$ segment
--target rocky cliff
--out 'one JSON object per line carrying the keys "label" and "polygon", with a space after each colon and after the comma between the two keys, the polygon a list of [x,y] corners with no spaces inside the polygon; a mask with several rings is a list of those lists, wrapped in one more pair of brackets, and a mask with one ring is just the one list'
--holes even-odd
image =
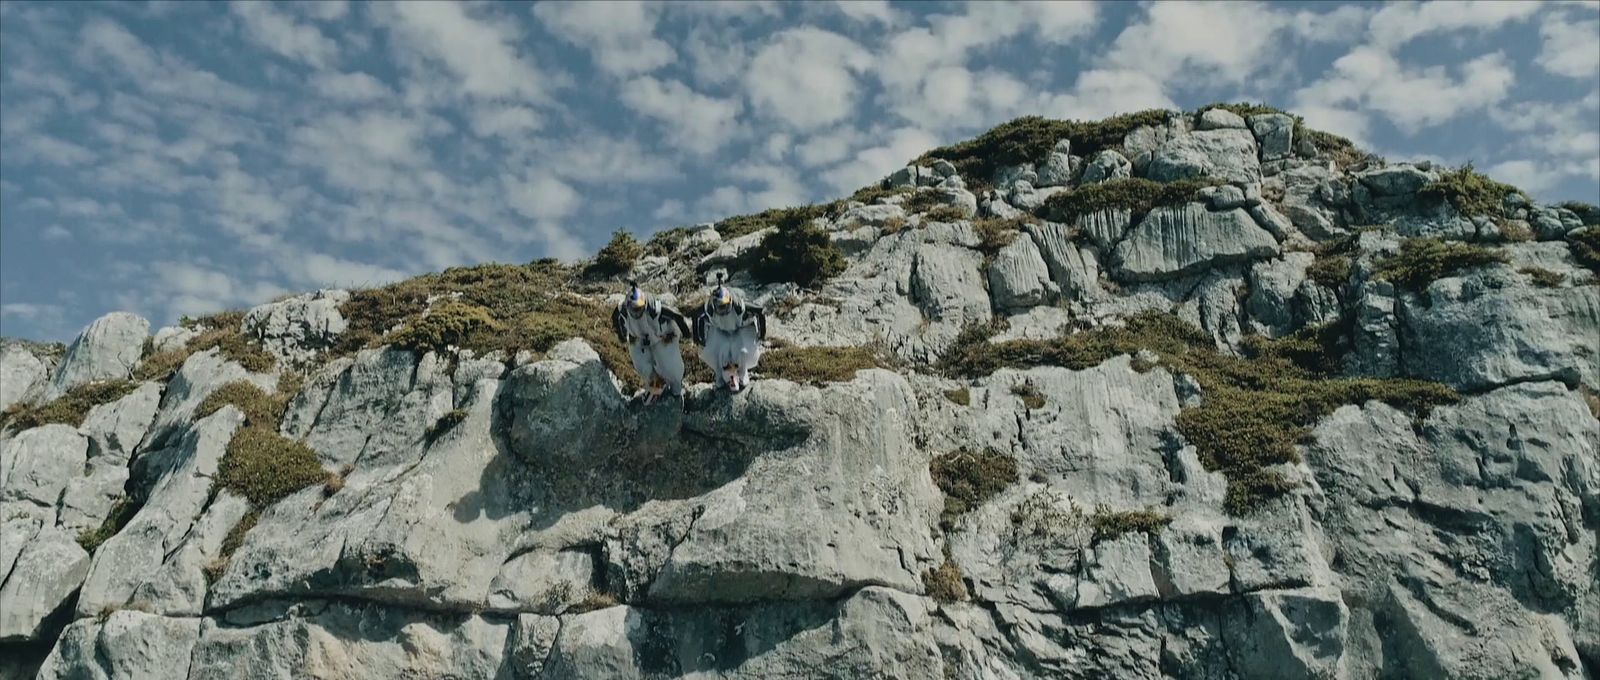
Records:
{"label": "rocky cliff", "polygon": [[[1026,118],[926,156],[849,199],[663,232],[645,245],[620,236],[593,262],[466,267],[366,291],[321,291],[160,329],[122,312],[97,319],[66,349],[14,342],[0,347],[0,658],[0,676],[52,678],[1372,678],[1593,678],[1600,674],[1600,228],[1592,205],[1543,206],[1470,170],[1385,162],[1264,106],[1221,106],[1190,113],[1145,112],[1089,124]],[[717,270],[770,311],[771,346],[752,389],[734,396],[698,383],[684,398],[646,407],[605,317],[624,272],[690,306]]]}

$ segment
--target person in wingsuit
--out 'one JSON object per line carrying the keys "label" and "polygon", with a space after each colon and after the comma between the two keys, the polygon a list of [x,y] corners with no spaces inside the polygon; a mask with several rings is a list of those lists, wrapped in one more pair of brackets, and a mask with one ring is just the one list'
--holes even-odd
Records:
{"label": "person in wingsuit", "polygon": [[665,391],[677,397],[683,394],[684,367],[680,347],[680,339],[691,331],[688,321],[680,312],[656,299],[652,299],[639,289],[636,283],[630,282],[631,290],[614,311],[612,317],[613,328],[619,338],[628,348],[634,367],[649,389],[645,404],[654,403]]}
{"label": "person in wingsuit", "polygon": [[699,357],[712,369],[717,387],[725,387],[736,393],[749,385],[749,370],[757,365],[761,351],[760,342],[766,335],[766,320],[762,308],[747,304],[733,291],[727,287],[723,277],[712,292],[699,315],[694,322],[694,339],[703,347]]}

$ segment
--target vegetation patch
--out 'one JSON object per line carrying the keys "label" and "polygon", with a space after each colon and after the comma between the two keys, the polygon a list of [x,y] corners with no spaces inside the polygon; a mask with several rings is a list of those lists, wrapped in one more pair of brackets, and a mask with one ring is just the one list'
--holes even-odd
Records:
{"label": "vegetation patch", "polygon": [[886,220],[880,230],[881,235],[886,236],[892,235],[904,230],[909,225],[905,218],[896,216]]}
{"label": "vegetation patch", "polygon": [[655,233],[644,246],[644,252],[649,255],[656,256],[664,256],[672,254],[680,250],[683,245],[694,231],[688,227],[675,227]]}
{"label": "vegetation patch", "polygon": [[247,499],[255,509],[264,508],[299,490],[327,481],[330,475],[321,466],[314,451],[301,442],[282,436],[264,427],[247,426],[236,431],[218,466],[217,483]]}
{"label": "vegetation patch", "polygon": [[1317,244],[1313,250],[1314,260],[1306,270],[1307,277],[1321,286],[1338,291],[1349,281],[1352,268],[1352,258],[1357,248],[1357,236],[1349,235],[1328,242]]}
{"label": "vegetation patch", "polygon": [[976,452],[964,448],[934,458],[930,464],[930,472],[935,483],[946,496],[940,524],[948,530],[957,517],[977,507],[1018,480],[1018,469],[1015,459],[990,447]]}
{"label": "vegetation patch", "polygon": [[1580,219],[1583,225],[1588,226],[1593,226],[1600,225],[1600,206],[1579,201],[1568,201],[1558,204],[1558,207],[1571,211]]}
{"label": "vegetation patch", "polygon": [[1600,275],[1600,227],[1590,227],[1568,234],[1566,238],[1570,252],[1577,263]]}
{"label": "vegetation patch", "polygon": [[1035,220],[1029,217],[1020,216],[1008,219],[992,218],[975,221],[971,224],[979,237],[978,250],[991,259],[1002,249],[1014,242],[1024,226],[1035,223]]}
{"label": "vegetation patch", "polygon": [[1392,282],[1398,287],[1416,292],[1424,291],[1432,282],[1470,268],[1507,262],[1506,257],[1502,254],[1479,245],[1441,240],[1436,238],[1413,238],[1402,241],[1400,253],[1380,260],[1377,264],[1375,272],[1378,277]]}
{"label": "vegetation patch", "polygon": [[1219,102],[1203,106],[1196,110],[1197,117],[1211,109],[1222,109],[1228,111],[1248,120],[1252,116],[1266,114],[1282,114],[1290,116],[1298,121],[1299,117],[1263,103],[1229,103]]}
{"label": "vegetation patch", "polygon": [[1088,519],[1093,532],[1093,542],[1113,540],[1127,533],[1138,532],[1149,534],[1156,534],[1171,522],[1171,518],[1163,513],[1154,510],[1114,511],[1107,506],[1100,505]]}
{"label": "vegetation patch", "polygon": [[1027,410],[1035,410],[1043,407],[1047,401],[1044,396],[1032,383],[1021,383],[1011,387],[1011,393],[1019,397]]}
{"label": "vegetation patch", "polygon": [[1304,138],[1311,142],[1318,152],[1332,160],[1339,169],[1346,169],[1371,162],[1377,158],[1375,155],[1360,149],[1349,139],[1338,135],[1297,125],[1294,134],[1297,139]]}
{"label": "vegetation patch", "polygon": [[762,354],[758,368],[765,377],[786,379],[799,383],[845,382],[853,379],[858,370],[887,367],[887,362],[870,348],[857,346],[842,347],[794,346],[776,349]]}
{"label": "vegetation patch", "polygon": [[970,406],[970,391],[967,387],[957,388],[958,389],[947,390],[942,393],[947,400],[954,404],[961,406]]}
{"label": "vegetation patch", "polygon": [[78,428],[92,408],[100,405],[113,402],[127,395],[137,388],[138,384],[129,380],[113,379],[88,383],[72,388],[60,397],[40,405],[17,403],[0,412],[0,427],[20,431],[49,424],[63,424]]}
{"label": "vegetation patch", "polygon": [[612,593],[597,590],[591,592],[582,600],[569,607],[566,613],[571,614],[579,614],[609,608],[620,604],[618,598]]}
{"label": "vegetation patch", "polygon": [[1448,201],[1459,215],[1470,217],[1479,215],[1502,218],[1506,217],[1505,200],[1508,196],[1523,193],[1515,187],[1495,181],[1476,171],[1469,163],[1455,170],[1442,173],[1438,179],[1423,186],[1418,193],[1422,198],[1436,202]]}
{"label": "vegetation patch", "polygon": [[614,276],[627,273],[644,253],[644,248],[628,231],[618,230],[613,235],[608,244],[601,249],[587,271],[599,276]]}
{"label": "vegetation patch", "polygon": [[415,319],[399,331],[386,339],[387,344],[417,352],[443,351],[451,347],[466,346],[473,335],[498,335],[504,332],[505,326],[494,318],[488,309],[473,304],[454,301],[447,301],[434,306],[431,310]]}
{"label": "vegetation patch", "polygon": [[1559,287],[1566,279],[1564,275],[1550,270],[1538,267],[1524,267],[1518,271],[1530,277],[1534,284],[1540,287],[1551,288]]}
{"label": "vegetation patch", "polygon": [[1000,343],[968,342],[949,353],[941,366],[949,373],[970,377],[987,375],[1002,367],[1062,366],[1076,371],[1096,365],[1112,357],[1145,349],[1155,352],[1170,370],[1192,376],[1200,384],[1205,397],[1199,405],[1184,409],[1177,417],[1179,432],[1198,449],[1207,469],[1224,473],[1230,481],[1226,504],[1228,511],[1242,514],[1292,487],[1269,467],[1299,460],[1294,446],[1309,435],[1311,426],[1340,406],[1378,400],[1420,415],[1437,405],[1453,403],[1459,396],[1441,384],[1412,380],[1335,377],[1328,369],[1338,364],[1337,349],[1312,350],[1303,344],[1309,338],[1338,335],[1327,328],[1312,329],[1285,341],[1275,341],[1266,352],[1258,342],[1256,357],[1244,358],[1218,353],[1209,335],[1169,314],[1149,312],[1128,319],[1126,324],[1044,340],[1014,340]]}
{"label": "vegetation patch", "polygon": [[802,287],[811,287],[844,271],[846,262],[843,252],[833,243],[828,233],[795,214],[778,223],[776,231],[768,235],[752,254],[754,260],[751,270],[752,275],[764,282],[776,282],[791,281]]}
{"label": "vegetation patch", "polygon": [[198,419],[211,415],[225,406],[234,406],[244,414],[247,425],[276,429],[280,424],[289,399],[293,396],[294,390],[270,395],[249,381],[241,380],[228,383],[216,389],[203,400],[197,408],[194,417]]}
{"label": "vegetation patch", "polygon": [[218,557],[203,567],[203,572],[208,582],[214,584],[224,573],[232,557],[242,544],[247,533],[258,523],[260,514],[259,510],[253,509],[248,512],[233,526],[225,537],[220,548]]}
{"label": "vegetation patch", "polygon": [[732,239],[768,228],[796,224],[808,224],[811,220],[821,217],[829,217],[835,213],[841,204],[833,203],[770,209],[756,214],[731,217],[716,223],[715,228],[723,239]]}
{"label": "vegetation patch", "polygon": [[76,540],[86,552],[94,553],[99,546],[123,529],[138,512],[140,505],[128,496],[123,496],[117,500],[99,527],[91,529],[84,529],[77,535]]}
{"label": "vegetation patch", "polygon": [[1243,338],[1242,349],[1248,358],[1282,360],[1318,375],[1334,375],[1342,371],[1344,357],[1353,347],[1351,335],[1354,317],[1347,315],[1338,320],[1304,327],[1284,336],[1275,339],[1257,335],[1248,335]]}
{"label": "vegetation patch", "polygon": [[956,206],[948,205],[940,205],[927,210],[924,214],[925,220],[931,222],[941,222],[946,223],[964,220],[968,217],[964,211]]}
{"label": "vegetation patch", "polygon": [[910,187],[898,187],[890,188],[884,187],[880,184],[862,188],[858,190],[846,200],[871,205],[880,202],[885,199],[912,193],[914,189]]}
{"label": "vegetation patch", "polygon": [[1060,221],[1072,222],[1083,216],[1103,210],[1120,208],[1130,210],[1135,220],[1157,207],[1178,205],[1199,200],[1198,193],[1201,189],[1224,184],[1221,180],[1210,178],[1193,178],[1164,183],[1142,178],[1122,178],[1088,185],[1050,196],[1040,208],[1041,213]]}
{"label": "vegetation patch", "polygon": [[929,569],[923,573],[922,578],[927,594],[936,600],[942,602],[955,602],[964,601],[969,598],[969,593],[964,583],[964,575],[960,568],[947,555],[945,560],[937,569]]}
{"label": "vegetation patch", "polygon": [[1036,116],[1019,118],[1000,125],[971,140],[931,150],[912,162],[917,165],[929,165],[940,158],[953,164],[970,189],[976,192],[990,187],[995,173],[1001,168],[1040,161],[1061,139],[1070,139],[1074,155],[1090,157],[1102,149],[1118,149],[1128,133],[1141,126],[1162,126],[1172,113],[1164,110],[1146,110],[1091,122],[1048,119]]}
{"label": "vegetation patch", "polygon": [[138,381],[153,380],[166,380],[180,368],[191,355],[215,348],[222,358],[236,362],[249,371],[257,373],[271,372],[276,366],[276,359],[242,332],[243,311],[233,310],[195,319],[183,318],[179,325],[200,331],[198,335],[192,338],[180,348],[157,352],[147,350],[144,356],[133,372],[133,378]]}

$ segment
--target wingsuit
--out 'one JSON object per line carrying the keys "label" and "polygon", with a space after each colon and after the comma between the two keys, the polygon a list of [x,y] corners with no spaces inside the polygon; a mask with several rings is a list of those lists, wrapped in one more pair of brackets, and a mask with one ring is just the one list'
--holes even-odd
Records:
{"label": "wingsuit", "polygon": [[628,347],[634,367],[650,391],[645,403],[654,403],[665,390],[678,397],[683,394],[684,367],[680,347],[680,339],[691,331],[686,318],[673,308],[650,298],[633,283],[630,292],[614,311],[612,317],[613,327],[619,339]]}
{"label": "wingsuit", "polygon": [[699,357],[712,369],[717,387],[727,387],[736,393],[749,384],[749,372],[758,362],[761,349],[759,342],[766,337],[766,322],[763,310],[759,307],[746,304],[720,280],[694,322],[694,339],[703,347]]}

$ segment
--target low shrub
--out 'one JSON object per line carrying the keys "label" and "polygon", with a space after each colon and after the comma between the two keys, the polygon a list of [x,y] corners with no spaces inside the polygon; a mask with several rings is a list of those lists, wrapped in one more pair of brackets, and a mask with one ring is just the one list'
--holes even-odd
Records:
{"label": "low shrub", "polygon": [[1423,186],[1418,193],[1421,198],[1437,202],[1449,202],[1459,215],[1469,217],[1476,216],[1505,217],[1505,199],[1511,194],[1523,194],[1515,187],[1495,181],[1475,171],[1471,163],[1441,174],[1438,179]]}
{"label": "low shrub", "polygon": [[1566,279],[1564,275],[1547,269],[1536,267],[1525,267],[1518,270],[1523,274],[1528,275],[1535,285],[1540,287],[1551,288],[1559,287]]}
{"label": "low shrub", "polygon": [[[865,347],[840,347],[792,346],[773,350],[762,354],[758,370],[766,377],[784,379],[802,383],[845,382],[854,378],[857,371],[872,368],[886,367],[886,362],[878,354]],[[703,365],[697,358],[696,363]]]}
{"label": "low shrub", "polygon": [[930,472],[935,483],[945,494],[944,508],[941,517],[941,524],[948,528],[956,518],[995,496],[1019,479],[1016,461],[1010,456],[988,447],[980,452],[962,449],[935,457],[930,464]]}
{"label": "low shrub", "polygon": [[1580,219],[1583,225],[1588,226],[1593,226],[1600,225],[1600,206],[1579,201],[1568,201],[1558,204],[1558,207],[1571,211]]}
{"label": "low shrub", "polygon": [[588,269],[591,274],[602,276],[614,276],[624,274],[632,270],[633,266],[644,253],[644,248],[629,232],[618,230],[613,235],[608,244],[601,249]]}
{"label": "low shrub", "polygon": [[1588,227],[1566,235],[1566,240],[1574,261],[1600,276],[1600,227]]}
{"label": "low shrub", "polygon": [[486,308],[464,302],[448,301],[436,305],[425,314],[413,320],[405,327],[388,338],[386,342],[400,348],[421,352],[430,351],[442,351],[453,346],[467,346],[469,337],[480,334],[501,334],[505,328]]}
{"label": "low shrub", "polygon": [[943,391],[944,397],[950,402],[960,406],[970,406],[970,390],[965,387],[956,389]]}
{"label": "low shrub", "polygon": [[1434,238],[1413,238],[1402,241],[1400,253],[1382,259],[1376,264],[1375,273],[1379,278],[1393,282],[1398,287],[1417,292],[1423,291],[1434,281],[1470,268],[1506,262],[1506,258],[1503,254],[1475,244],[1446,241]]}
{"label": "low shrub", "polygon": [[964,601],[969,598],[969,593],[964,583],[964,575],[960,568],[947,556],[945,560],[938,568],[925,571],[921,576],[928,596],[940,602],[955,602]]}
{"label": "low shrub", "polygon": [[1021,400],[1025,408],[1029,410],[1035,410],[1041,408],[1045,405],[1046,401],[1044,396],[1036,387],[1029,383],[1023,383],[1012,386],[1011,390],[1012,394],[1018,396]]}
{"label": "low shrub", "polygon": [[1009,245],[1019,236],[1023,227],[1033,223],[1033,219],[1026,217],[1017,217],[1006,219],[992,218],[973,221],[973,227],[979,236],[978,250],[984,253],[988,258],[993,258],[1000,250]]}
{"label": "low shrub", "polygon": [[930,165],[934,160],[943,159],[953,163],[970,189],[976,192],[990,187],[995,173],[1002,167],[1041,161],[1060,139],[1071,139],[1073,154],[1087,158],[1103,149],[1120,147],[1125,136],[1139,126],[1163,126],[1172,113],[1164,110],[1146,110],[1112,117],[1099,121],[1052,120],[1036,116],[1023,117],[1002,124],[970,140],[928,151],[913,162],[918,165]]}
{"label": "low shrub", "polygon": [[797,216],[789,216],[779,223],[777,231],[767,236],[753,254],[754,261],[750,273],[762,282],[792,282],[803,287],[811,287],[844,271],[846,262],[843,252],[833,243],[828,233]]}
{"label": "low shrub", "polygon": [[1153,510],[1115,511],[1104,505],[1098,507],[1088,520],[1093,531],[1093,541],[1097,543],[1103,541],[1112,540],[1131,532],[1141,532],[1154,535],[1171,522],[1171,517]]}
{"label": "low shrub", "polygon": [[225,384],[215,390],[204,399],[196,409],[194,417],[198,419],[211,415],[225,406],[231,405],[239,409],[245,416],[247,425],[265,427],[275,430],[281,422],[282,416],[292,393],[283,395],[270,395],[249,381],[241,380]]}
{"label": "low shrub", "polygon": [[75,427],[80,426],[90,410],[97,406],[119,400],[137,388],[138,384],[128,380],[113,379],[87,383],[70,389],[63,395],[51,401],[37,405],[22,403],[13,404],[0,414],[0,427],[20,431],[49,424],[63,424]]}
{"label": "low shrub", "polygon": [[76,540],[86,552],[94,553],[100,545],[123,529],[138,512],[140,505],[128,496],[123,496],[117,500],[100,525],[92,529],[84,529],[77,535]]}
{"label": "low shrub", "polygon": [[768,228],[796,224],[803,225],[818,217],[828,217],[838,210],[839,205],[835,203],[769,209],[759,213],[728,218],[716,223],[714,228],[724,240],[735,238]]}
{"label": "low shrub", "polygon": [[330,475],[321,466],[314,451],[304,444],[262,427],[247,426],[238,430],[230,441],[218,466],[217,484],[247,499],[254,508],[264,508],[297,491],[326,481]]}
{"label": "low shrub", "polygon": [[1193,178],[1164,183],[1142,178],[1122,178],[1083,186],[1050,196],[1040,208],[1040,212],[1058,221],[1071,222],[1083,216],[1107,209],[1121,208],[1130,210],[1136,220],[1156,207],[1178,205],[1199,200],[1198,193],[1201,189],[1222,184],[1221,180],[1209,178]]}

